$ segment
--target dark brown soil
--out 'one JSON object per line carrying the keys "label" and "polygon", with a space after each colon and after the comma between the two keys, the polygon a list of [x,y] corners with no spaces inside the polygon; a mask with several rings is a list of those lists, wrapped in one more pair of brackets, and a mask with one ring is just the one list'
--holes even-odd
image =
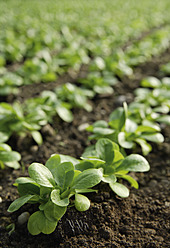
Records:
{"label": "dark brown soil", "polygon": [[[18,197],[16,188],[12,185],[17,177],[23,175],[27,175],[27,168],[30,163],[35,162],[45,163],[52,153],[58,153],[65,154],[79,158],[85,147],[89,144],[86,131],[80,131],[83,123],[91,123],[96,120],[104,119],[107,120],[110,113],[125,100],[129,103],[134,99],[133,90],[138,87],[141,79],[146,76],[159,76],[159,66],[164,63],[169,61],[170,57],[169,51],[166,51],[163,55],[135,69],[134,78],[132,79],[124,78],[120,83],[115,86],[115,93],[110,96],[97,96],[92,103],[95,111],[88,113],[83,110],[74,110],[74,120],[72,124],[64,123],[56,117],[52,126],[48,125],[41,130],[44,140],[43,145],[39,147],[28,137],[24,140],[14,137],[9,141],[14,150],[18,150],[22,155],[22,161],[25,167],[17,171],[6,169],[0,173],[0,191],[2,199],[2,203],[0,203],[0,247],[5,248],[16,248],[20,247],[25,248],[56,248],[87,247],[91,248],[98,247],[105,247],[112,248],[116,247],[157,248],[166,248],[170,247],[170,241],[168,237],[170,225],[169,219],[170,199],[169,191],[170,183],[168,179],[170,175],[170,127],[164,128],[165,142],[162,144],[153,146],[153,150],[147,157],[152,169],[147,173],[137,173],[133,176],[138,180],[140,186],[139,190],[131,189],[131,195],[126,199],[122,199],[118,197],[104,184],[99,184],[99,194],[88,194],[91,201],[91,206],[89,210],[82,213],[76,211],[74,207],[68,209],[67,213],[59,222],[55,232],[50,235],[45,235],[31,236],[28,232],[25,223],[22,227],[17,224],[17,217],[23,212],[28,210],[31,214],[38,206],[26,205],[16,212],[11,214],[6,211],[10,203]],[[16,230],[9,236],[5,226],[11,223],[16,223]],[[18,97],[23,98],[23,93]],[[36,91],[33,90],[32,97]],[[29,87],[30,93],[32,87]]]}

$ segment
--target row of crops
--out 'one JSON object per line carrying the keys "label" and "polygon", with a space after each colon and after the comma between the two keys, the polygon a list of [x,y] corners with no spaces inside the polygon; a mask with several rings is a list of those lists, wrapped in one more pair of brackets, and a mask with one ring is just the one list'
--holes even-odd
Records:
{"label": "row of crops", "polygon": [[[88,112],[92,111],[92,106],[89,102],[99,95],[109,95],[114,94],[114,86],[120,83],[125,76],[133,80],[135,68],[155,56],[164,52],[169,48],[170,40],[170,28],[169,5],[168,1],[143,1],[142,3],[134,1],[93,1],[71,1],[50,1],[35,1],[8,1],[1,3],[0,14],[0,73],[0,134],[0,166],[2,170],[7,166],[16,169],[20,168],[21,155],[8,143],[15,136],[27,137],[31,136],[40,147],[43,143],[41,128],[49,123],[52,124],[56,116],[71,125],[74,118],[72,109],[83,108]],[[17,179],[15,185],[17,186],[20,197],[11,204],[8,210],[10,212],[16,211],[26,203],[39,203],[39,210],[32,214],[28,222],[28,229],[31,234],[36,235],[42,232],[48,234],[54,231],[60,218],[64,215],[69,204],[74,205],[78,211],[84,211],[89,209],[91,203],[84,193],[97,192],[91,188],[102,182],[109,184],[110,188],[120,197],[128,197],[129,191],[121,180],[126,180],[135,188],[139,188],[136,180],[127,173],[132,172],[143,172],[148,171],[150,167],[147,161],[142,155],[136,154],[138,151],[145,156],[151,152],[153,143],[160,143],[164,141],[164,137],[161,131],[164,125],[170,125],[170,77],[170,62],[161,66],[159,73],[161,79],[153,77],[143,78],[140,88],[136,89],[134,101],[128,105],[122,101],[122,107],[117,108],[110,114],[109,121],[99,120],[93,124],[86,126],[86,130],[93,133],[89,138],[97,141],[96,145],[88,146],[80,159],[64,155],[54,155],[47,160],[45,166],[39,163],[33,163],[29,168],[29,177],[21,177]],[[63,75],[68,75],[72,78],[74,83],[67,82],[57,86],[52,90],[43,90],[38,96],[27,99],[23,102],[19,102],[20,90],[26,85],[33,88],[36,84],[47,84],[58,81]],[[77,75],[86,64],[86,73],[80,79]],[[12,102],[2,101],[7,98],[12,94]]]}

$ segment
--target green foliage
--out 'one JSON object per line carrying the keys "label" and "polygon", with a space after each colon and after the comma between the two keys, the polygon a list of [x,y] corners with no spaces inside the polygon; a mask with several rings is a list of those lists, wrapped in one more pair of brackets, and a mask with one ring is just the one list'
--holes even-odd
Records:
{"label": "green foliage", "polygon": [[46,124],[47,122],[47,117],[45,113],[46,112],[40,111],[37,109],[26,109],[25,106],[17,102],[16,102],[11,105],[7,103],[0,103],[0,121],[1,119],[0,126],[0,132],[5,133],[8,137],[8,138],[14,133],[16,133],[22,136],[24,136],[29,133],[32,134],[33,137],[38,144],[42,144],[42,139],[41,134],[37,131],[40,130],[41,126]]}
{"label": "green foliage", "polygon": [[63,101],[63,102],[67,102],[70,104],[71,108],[77,107],[79,108],[83,108],[87,110],[87,111],[91,111],[92,110],[92,106],[87,102],[88,98],[92,98],[94,96],[94,92],[93,91],[81,88],[69,83],[66,83],[60,87],[56,88],[56,93],[59,99]]}
{"label": "green foliage", "polygon": [[137,143],[141,148],[144,155],[146,155],[152,150],[152,146],[146,141],[156,142],[157,143],[163,142],[164,138],[162,134],[161,135],[159,126],[153,124],[149,122],[149,123],[145,121],[139,125],[135,122],[135,116],[133,121],[131,118],[131,114],[128,114],[128,111],[127,106],[124,102],[124,107],[120,107],[111,113],[108,123],[104,121],[98,121],[91,125],[86,130],[94,133],[88,138],[92,139],[107,138],[115,142],[120,145],[123,149],[134,149]]}
{"label": "green foliage", "polygon": [[12,168],[17,169],[21,166],[20,165],[18,162],[21,158],[20,154],[18,152],[14,151],[12,151],[11,147],[8,145],[4,143],[0,143],[0,168],[4,169],[5,165]]}
{"label": "green foliage", "polygon": [[126,175],[131,171],[136,172],[144,172],[150,169],[149,165],[146,159],[140,155],[136,154],[132,154],[126,157],[121,153],[117,144],[113,142],[108,139],[100,138],[97,142],[93,150],[89,151],[82,155],[82,161],[75,166],[76,169],[82,171],[86,170],[86,168],[102,169],[103,173],[102,181],[109,184],[109,185],[114,192],[121,197],[128,197],[129,191],[127,187],[116,181],[120,178],[128,181],[133,187],[138,188],[138,183],[130,175]]}
{"label": "green foliage", "polygon": [[[37,163],[31,164],[28,170],[30,178],[21,177],[16,180],[15,184],[18,188],[20,198],[17,199],[9,206],[8,211],[13,212],[17,210],[26,203],[39,203],[39,211],[37,211],[30,216],[28,223],[28,230],[32,235],[36,235],[42,232],[43,233],[48,234],[54,231],[56,227],[58,222],[62,217],[65,213],[70,201],[73,202],[72,197],[75,196],[75,200],[74,202],[75,206],[78,211],[84,211],[90,208],[90,202],[87,197],[79,193],[94,192],[90,188],[100,183],[102,176],[102,170],[95,168],[89,169],[82,172],[75,170],[73,164],[70,162],[62,162],[64,155],[60,156],[61,155],[54,155],[50,157],[45,166],[41,164]],[[68,160],[68,156],[66,156],[66,160]]]}

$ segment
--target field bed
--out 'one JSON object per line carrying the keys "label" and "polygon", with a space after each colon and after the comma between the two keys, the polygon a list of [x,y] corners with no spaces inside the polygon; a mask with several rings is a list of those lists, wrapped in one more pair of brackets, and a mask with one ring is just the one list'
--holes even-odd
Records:
{"label": "field bed", "polygon": [[[84,247],[134,247],[138,248],[151,247],[168,247],[170,244],[168,238],[169,228],[168,211],[170,202],[168,189],[170,185],[168,178],[170,174],[168,166],[170,163],[170,127],[166,127],[162,130],[165,137],[165,143],[158,145],[154,145],[153,150],[147,157],[152,169],[147,173],[138,173],[135,175],[140,185],[139,190],[131,189],[130,196],[126,199],[122,199],[118,197],[106,186],[100,185],[98,194],[88,194],[91,201],[91,206],[89,210],[83,213],[77,212],[74,208],[70,208],[65,215],[60,221],[55,231],[50,235],[45,235],[31,236],[28,232],[25,224],[22,226],[16,225],[16,230],[9,236],[5,228],[9,224],[13,222],[17,223],[17,219],[18,215],[25,211],[33,212],[36,207],[25,206],[20,210],[12,214],[7,213],[6,210],[11,202],[17,197],[17,190],[12,185],[17,177],[22,175],[27,176],[27,170],[12,171],[9,169],[5,169],[0,176],[1,182],[2,203],[0,205],[1,218],[0,247],[26,247]],[[56,153],[64,154],[79,158],[85,147],[89,144],[86,131],[80,131],[80,125],[102,119],[107,120],[110,113],[121,104],[119,95],[123,95],[125,100],[129,103],[134,99],[133,90],[139,86],[141,79],[147,76],[155,76],[160,77],[158,72],[160,65],[169,61],[170,57],[170,53],[169,49],[160,56],[155,57],[150,61],[136,68],[134,72],[134,79],[123,78],[121,82],[115,86],[115,92],[109,96],[96,96],[92,103],[94,111],[88,113],[84,110],[74,109],[74,120],[71,125],[55,118],[52,127],[46,126],[41,130],[44,139],[44,143],[39,147],[30,139],[22,140],[11,137],[9,144],[22,154],[22,161],[26,167],[31,163],[36,161],[44,164],[51,154]],[[53,136],[53,129],[57,129],[57,135]],[[23,93],[19,97],[24,98]],[[32,94],[34,95],[34,89]]]}
{"label": "field bed", "polygon": [[[156,1],[143,0],[142,4],[132,0],[112,0],[89,0],[67,0],[35,1],[9,0],[0,2],[0,203],[0,248],[75,248],[79,247],[96,248],[104,247],[113,248],[166,248],[170,247],[169,233],[170,229],[169,213],[170,203],[169,189],[170,185],[170,75],[170,6],[168,0]],[[25,211],[28,215],[23,224],[20,217]],[[95,147],[96,151],[91,149],[96,142],[99,138]]]}

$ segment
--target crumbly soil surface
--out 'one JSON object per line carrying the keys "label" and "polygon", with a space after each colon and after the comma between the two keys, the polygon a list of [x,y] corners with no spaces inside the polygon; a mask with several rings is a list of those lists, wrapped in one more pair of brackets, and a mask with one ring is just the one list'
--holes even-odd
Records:
{"label": "crumbly soil surface", "polygon": [[[20,176],[28,176],[27,167],[33,162],[45,163],[51,154],[57,153],[64,154],[79,158],[84,150],[91,143],[87,140],[88,134],[86,131],[81,131],[84,124],[93,122],[101,119],[108,120],[109,114],[116,108],[121,105],[124,100],[129,103],[134,100],[133,90],[138,87],[141,79],[147,76],[153,76],[162,77],[159,72],[160,65],[170,61],[170,51],[168,50],[160,56],[152,58],[152,60],[134,69],[134,77],[130,79],[126,78],[122,79],[114,88],[114,93],[110,95],[97,96],[91,103],[94,109],[90,114],[84,110],[74,109],[74,120],[72,124],[65,123],[55,117],[52,125],[48,125],[42,128],[41,132],[43,136],[44,142],[39,148],[30,137],[23,139],[13,136],[9,142],[13,149],[19,151],[22,156],[22,169],[15,171],[7,168],[0,172],[0,193],[2,200],[0,204],[0,248],[16,248],[20,247],[25,248],[57,248],[88,247],[90,248],[101,247],[115,248],[113,247],[158,248],[166,248],[170,247],[169,230],[170,197],[169,193],[170,183],[169,179],[170,173],[170,127],[163,127],[162,132],[165,137],[165,143],[153,146],[153,150],[147,157],[151,167],[150,171],[146,173],[138,173],[132,174],[138,181],[140,186],[138,190],[130,188],[130,196],[125,199],[121,199],[112,192],[107,185],[101,184],[97,187],[98,193],[91,193],[88,196],[91,201],[91,206],[89,210],[85,212],[77,212],[74,207],[68,209],[67,212],[59,222],[55,231],[49,235],[45,235],[41,234],[37,236],[29,235],[26,224],[18,225],[17,218],[23,212],[27,210],[30,214],[37,210],[37,206],[25,205],[19,210],[13,213],[8,213],[7,209],[11,202],[18,197],[17,191],[13,184],[16,178]],[[21,101],[41,92],[44,88],[43,83],[35,86],[30,86],[26,88],[23,87],[18,97]],[[5,227],[11,223],[15,223],[15,230],[10,236]],[[57,82],[53,84],[46,84],[45,89],[51,89],[57,86]],[[12,96],[6,99],[9,100],[14,98]],[[76,79],[72,80],[76,84]],[[65,82],[61,80],[59,83]]]}

